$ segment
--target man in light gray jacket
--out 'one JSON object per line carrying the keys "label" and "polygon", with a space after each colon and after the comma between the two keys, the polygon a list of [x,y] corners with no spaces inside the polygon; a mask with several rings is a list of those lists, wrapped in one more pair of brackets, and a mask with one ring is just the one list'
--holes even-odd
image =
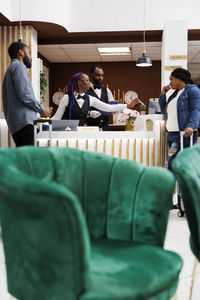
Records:
{"label": "man in light gray jacket", "polygon": [[11,63],[6,72],[3,83],[3,98],[4,114],[10,131],[17,147],[25,145],[34,145],[34,137],[33,122],[37,117],[37,112],[46,117],[50,116],[52,109],[48,107],[44,108],[35,97],[31,82],[29,76],[27,68],[31,68],[32,59],[31,58],[29,48],[27,45],[21,42],[14,42],[8,47],[8,52],[11,59]]}

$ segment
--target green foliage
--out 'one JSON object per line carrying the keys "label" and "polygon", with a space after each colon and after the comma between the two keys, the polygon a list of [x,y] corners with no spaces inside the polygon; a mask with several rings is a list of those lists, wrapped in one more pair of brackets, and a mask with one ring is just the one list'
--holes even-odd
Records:
{"label": "green foliage", "polygon": [[146,105],[145,104],[141,104],[140,107],[141,112],[142,111],[146,111]]}
{"label": "green foliage", "polygon": [[146,122],[152,122],[152,119],[146,119]]}
{"label": "green foliage", "polygon": [[47,86],[47,81],[45,77],[45,74],[41,72],[40,73],[40,98],[42,102],[45,102],[45,97],[44,99],[45,95]]}

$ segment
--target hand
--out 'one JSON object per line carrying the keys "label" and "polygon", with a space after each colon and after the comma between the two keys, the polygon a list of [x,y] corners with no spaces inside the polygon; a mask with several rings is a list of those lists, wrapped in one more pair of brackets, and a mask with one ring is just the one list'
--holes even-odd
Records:
{"label": "hand", "polygon": [[45,107],[45,112],[44,110],[43,114],[45,117],[50,117],[53,109],[52,107]]}
{"label": "hand", "polygon": [[127,108],[131,109],[132,108],[138,103],[138,99],[136,98],[132,100],[130,104],[127,105]]}
{"label": "hand", "polygon": [[90,117],[95,119],[99,117],[100,115],[101,117],[101,113],[99,111],[94,110],[90,111],[89,117],[90,115]]}
{"label": "hand", "polygon": [[161,94],[166,94],[171,88],[171,86],[169,85],[165,86],[164,86],[161,91]]}
{"label": "hand", "polygon": [[193,129],[189,127],[188,127],[186,128],[185,129],[185,137],[191,136],[193,133]]}

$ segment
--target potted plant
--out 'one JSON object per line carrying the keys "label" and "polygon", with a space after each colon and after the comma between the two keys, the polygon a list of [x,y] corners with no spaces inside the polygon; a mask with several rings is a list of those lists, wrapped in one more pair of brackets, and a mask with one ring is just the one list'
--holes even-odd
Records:
{"label": "potted plant", "polygon": [[149,131],[153,131],[153,121],[151,119],[147,119],[146,122],[146,130]]}
{"label": "potted plant", "polygon": [[134,123],[137,118],[140,114],[138,111],[130,109],[124,109],[123,112],[118,115],[118,120],[122,122],[126,121],[126,131],[134,131]]}
{"label": "potted plant", "polygon": [[41,72],[40,73],[40,99],[43,104],[45,101],[45,96],[47,85],[47,81],[45,77],[45,74]]}
{"label": "potted plant", "polygon": [[141,115],[145,115],[146,113],[146,105],[145,104],[141,104],[140,107],[140,111]]}

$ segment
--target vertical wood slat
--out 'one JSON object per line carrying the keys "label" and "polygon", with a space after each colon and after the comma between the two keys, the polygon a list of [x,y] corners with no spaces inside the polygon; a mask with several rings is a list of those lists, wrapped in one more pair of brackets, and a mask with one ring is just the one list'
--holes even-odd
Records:
{"label": "vertical wood slat", "polygon": [[8,130],[8,147],[11,147],[11,143],[10,134],[9,128]]}
{"label": "vertical wood slat", "polygon": [[66,146],[68,149],[68,140],[66,140]]}
{"label": "vertical wood slat", "polygon": [[98,140],[96,140],[95,143],[95,152],[99,151],[98,150]]}
{"label": "vertical wood slat", "polygon": [[88,139],[86,139],[86,150],[88,150]]}
{"label": "vertical wood slat", "polygon": [[[8,26],[6,26],[6,48],[7,50],[10,44],[10,27]],[[10,63],[10,59],[8,54],[6,50],[5,56],[6,58],[6,69],[7,69]]]}
{"label": "vertical wood slat", "polygon": [[140,146],[140,163],[143,163],[143,139],[141,139]]}
{"label": "vertical wood slat", "polygon": [[121,138],[119,145],[119,158],[122,158],[122,140]]}
{"label": "vertical wood slat", "polygon": [[56,140],[56,147],[59,147],[59,142],[60,141]]}
{"label": "vertical wood slat", "polygon": [[126,159],[130,160],[129,159],[129,150],[130,142],[128,138],[126,148]]}
{"label": "vertical wood slat", "polygon": [[105,155],[106,151],[106,140],[104,140],[103,148],[103,152]]}
{"label": "vertical wood slat", "polygon": [[152,166],[155,166],[155,139],[153,139],[152,146]]}
{"label": "vertical wood slat", "polygon": [[111,155],[114,156],[114,139],[112,139],[112,151]]}
{"label": "vertical wood slat", "polygon": [[[2,80],[1,84],[2,84],[4,76],[5,71],[4,66],[4,60],[5,56],[4,49],[4,26],[2,26],[1,29],[1,82]],[[3,113],[3,102],[1,98],[1,110]]]}
{"label": "vertical wood slat", "polygon": [[135,162],[136,158],[136,142],[137,144],[136,139],[134,139],[133,148],[133,159]]}
{"label": "vertical wood slat", "polygon": [[159,123],[159,134],[157,142],[157,164],[160,168],[161,164],[161,123]]}
{"label": "vertical wood slat", "polygon": [[149,139],[147,139],[146,148],[146,165],[149,166],[149,149],[150,151],[149,146]]}
{"label": "vertical wood slat", "polygon": [[12,28],[12,41],[13,43],[16,39],[15,38],[15,27],[14,26],[10,27]]}
{"label": "vertical wood slat", "polygon": [[76,143],[76,148],[77,150],[79,146],[79,142],[77,138]]}
{"label": "vertical wood slat", "polygon": [[165,167],[165,133],[163,130],[162,135],[162,167]]}

